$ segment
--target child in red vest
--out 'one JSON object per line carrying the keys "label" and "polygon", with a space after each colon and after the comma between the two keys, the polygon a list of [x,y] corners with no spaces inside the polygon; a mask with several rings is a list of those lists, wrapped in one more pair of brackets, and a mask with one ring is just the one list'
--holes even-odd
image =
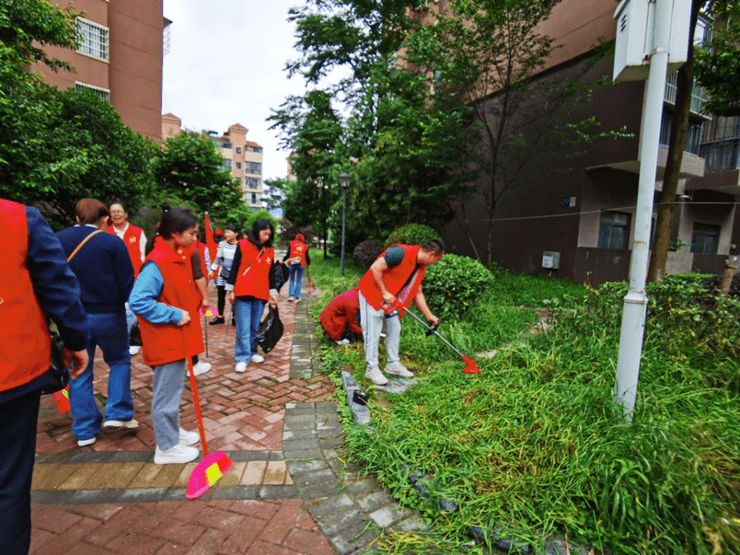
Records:
{"label": "child in red vest", "polygon": [[187,359],[203,351],[202,333],[198,313],[203,298],[193,278],[190,249],[197,237],[198,219],[192,211],[180,208],[172,208],[163,214],[154,246],[146,259],[130,297],[130,305],[139,320],[143,346],[143,359],[154,371],[151,415],[157,445],[154,458],[155,464],[186,463],[198,458],[199,450],[191,446],[199,440],[199,433],[186,431],[179,427],[179,410]]}

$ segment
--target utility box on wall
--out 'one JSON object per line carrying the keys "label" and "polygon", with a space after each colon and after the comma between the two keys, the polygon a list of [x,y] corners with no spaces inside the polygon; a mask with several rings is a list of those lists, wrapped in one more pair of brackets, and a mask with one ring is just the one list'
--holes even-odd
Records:
{"label": "utility box on wall", "polygon": [[[618,81],[646,80],[649,73],[649,59],[653,46],[654,16],[655,10],[650,10],[650,0],[622,0],[615,11],[614,18],[617,22],[614,70],[613,79]],[[668,75],[676,71],[686,62],[688,54],[688,42],[691,6],[691,0],[657,0],[671,3],[670,37],[668,47],[669,58]]]}
{"label": "utility box on wall", "polygon": [[548,269],[558,269],[559,267],[560,253],[552,251],[543,251],[542,267]]}

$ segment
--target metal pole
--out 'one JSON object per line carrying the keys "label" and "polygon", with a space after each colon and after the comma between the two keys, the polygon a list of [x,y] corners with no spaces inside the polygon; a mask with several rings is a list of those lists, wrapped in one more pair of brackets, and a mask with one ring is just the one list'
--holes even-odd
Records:
{"label": "metal pole", "polygon": [[672,0],[650,0],[650,8],[654,17],[655,27],[645,99],[645,112],[643,118],[640,151],[640,167],[634,238],[630,269],[630,289],[624,299],[624,303],[614,397],[614,401],[623,407],[627,422],[631,422],[636,398],[643,341],[647,302],[645,291],[654,195],[659,144],[659,138],[667,73],[668,53]]}
{"label": "metal pole", "polygon": [[342,277],[344,275],[345,267],[345,245],[346,223],[346,206],[347,186],[343,184],[343,207],[342,230],[341,260],[340,269],[340,273]]}

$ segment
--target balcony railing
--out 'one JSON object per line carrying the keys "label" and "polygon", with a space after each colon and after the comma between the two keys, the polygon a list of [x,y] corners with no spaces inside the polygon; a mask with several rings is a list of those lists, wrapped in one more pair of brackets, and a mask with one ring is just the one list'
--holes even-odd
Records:
{"label": "balcony railing", "polygon": [[[690,111],[698,115],[703,115],[703,106],[707,99],[705,90],[694,81],[692,93],[691,104]],[[677,90],[677,72],[675,72],[667,78],[665,92],[664,100],[669,103],[675,105]]]}

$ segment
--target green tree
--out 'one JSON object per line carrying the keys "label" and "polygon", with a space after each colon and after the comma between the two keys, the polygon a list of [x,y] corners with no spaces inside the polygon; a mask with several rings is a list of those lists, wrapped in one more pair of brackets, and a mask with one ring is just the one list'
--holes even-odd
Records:
{"label": "green tree", "polygon": [[[540,33],[537,29],[561,0],[453,0],[436,18],[436,23],[425,26],[411,41],[408,55],[411,63],[435,76],[435,102],[449,112],[472,109],[472,118],[463,158],[459,165],[476,175],[481,196],[487,212],[487,261],[492,261],[494,245],[494,221],[497,207],[514,196],[519,185],[537,173],[544,165],[577,151],[578,146],[606,136],[620,136],[620,131],[600,133],[595,118],[573,121],[569,115],[572,109],[587,97],[593,84],[584,78],[589,66],[580,74],[571,78],[539,76],[553,49],[553,39]],[[461,202],[461,217],[466,221],[465,208]]]}
{"label": "green tree", "polygon": [[186,199],[197,207],[200,212],[208,212],[211,217],[218,220],[223,220],[234,210],[243,204],[241,189],[227,170],[223,168],[223,159],[210,139],[195,133],[186,132],[167,139],[163,149],[152,159],[152,163],[155,182],[161,193],[170,194],[175,198]]}

